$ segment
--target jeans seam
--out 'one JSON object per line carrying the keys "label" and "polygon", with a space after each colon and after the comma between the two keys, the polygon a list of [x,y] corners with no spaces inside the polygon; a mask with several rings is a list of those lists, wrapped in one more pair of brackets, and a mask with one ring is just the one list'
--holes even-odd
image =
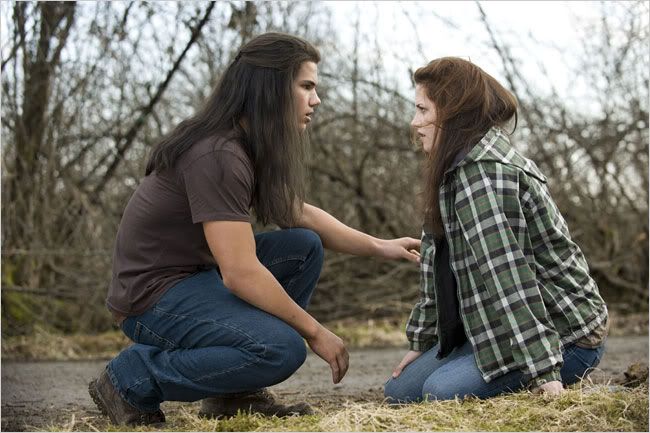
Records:
{"label": "jeans seam", "polygon": [[562,356],[563,360],[566,360],[567,357],[571,356],[576,352],[579,347],[575,345],[573,345],[566,350],[562,352]]}
{"label": "jeans seam", "polygon": [[[190,380],[198,382],[204,380],[213,378],[224,374],[233,372],[258,363],[260,361],[254,361],[250,361],[233,368],[228,369],[213,373],[207,374]],[[266,348],[264,345],[264,351],[262,354],[266,353]],[[257,357],[258,360],[262,357]]]}
{"label": "jeans seam", "polygon": [[[234,331],[246,337],[252,343],[263,348],[263,351],[256,358],[259,360],[263,358],[267,351],[267,345],[259,342],[247,333],[238,327],[222,323],[212,320],[198,320],[189,316],[170,313],[155,306],[153,310],[165,315],[176,318],[181,318],[193,321],[197,323],[207,323]],[[199,381],[218,376],[222,374],[229,373],[257,363],[258,361],[249,361],[236,367],[232,367],[229,369],[220,371],[215,373],[211,373],[197,378],[188,378],[193,381]]]}
{"label": "jeans seam", "polygon": [[597,365],[598,358],[598,354],[590,351],[595,351],[597,349],[582,349],[588,351],[592,352],[590,354],[590,355],[594,355],[594,357],[593,361],[589,362],[585,360],[583,356],[576,349],[572,355],[586,368],[585,372],[594,368],[594,365]]}
{"label": "jeans seam", "polygon": [[290,261],[300,261],[304,264],[306,260],[306,256],[300,255],[290,255],[292,256],[288,256],[274,259],[265,266],[267,267],[274,266],[278,264],[284,263]]}
{"label": "jeans seam", "polygon": [[[152,412],[157,410],[159,408],[156,406],[142,405],[135,404],[120,387],[117,378],[112,369],[110,362],[107,368],[107,372],[110,380],[113,386],[118,393],[120,397],[133,407],[139,410],[146,412]],[[133,384],[127,387],[126,390],[127,392],[136,386],[149,380],[149,378],[144,378],[137,381]]]}
{"label": "jeans seam", "polygon": [[306,262],[307,264],[306,257],[304,257],[301,261],[301,263],[297,271],[287,284],[286,291],[289,292],[297,278],[303,274],[304,269]]}
{"label": "jeans seam", "polygon": [[210,323],[214,325],[235,331],[243,335],[253,343],[257,345],[263,345],[260,343],[247,333],[243,330],[235,326],[226,324],[213,320],[206,319],[204,320],[199,320],[187,315],[182,315],[176,314],[163,310],[158,307],[154,307],[154,311],[158,312],[165,315],[175,318],[180,318],[189,320],[198,323]]}
{"label": "jeans seam", "polygon": [[142,333],[143,329],[151,335],[154,339],[159,341],[162,345],[164,350],[172,350],[178,347],[178,344],[168,339],[161,336],[157,333],[152,330],[140,321],[136,321],[136,326],[134,330],[134,339],[139,340]]}

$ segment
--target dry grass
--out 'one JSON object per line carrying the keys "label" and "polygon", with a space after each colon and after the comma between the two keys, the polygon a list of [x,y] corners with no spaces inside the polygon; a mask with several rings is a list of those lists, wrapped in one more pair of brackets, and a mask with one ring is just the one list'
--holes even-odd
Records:
{"label": "dry grass", "polygon": [[639,313],[633,313],[622,315],[614,311],[609,313],[610,323],[610,330],[609,335],[612,336],[648,335],[649,325],[649,316],[647,312]]}
{"label": "dry grass", "polygon": [[475,399],[424,403],[396,409],[383,405],[367,405],[347,404],[343,409],[323,420],[320,425],[323,431],[506,431],[648,431],[648,405],[647,390],[609,392],[604,389],[586,395],[579,390],[570,390],[559,398],[545,398],[526,393],[520,393],[482,401]]}
{"label": "dry grass", "polygon": [[344,320],[333,322],[326,326],[341,338],[351,347],[357,348],[380,347],[394,347],[407,346],[408,342],[404,330],[406,326],[398,322],[386,319],[382,320],[376,320],[370,319],[366,321]]}
{"label": "dry grass", "polygon": [[78,334],[74,335],[63,335],[51,332],[38,326],[33,335],[2,338],[2,359],[16,361],[21,360],[75,360],[112,358],[132,342],[119,330],[93,335]]}
{"label": "dry grass", "polygon": [[[394,407],[381,403],[370,403],[342,402],[339,408],[325,411],[317,409],[317,415],[281,419],[249,415],[240,415],[227,420],[205,420],[196,415],[196,406],[188,405],[182,406],[168,414],[168,421],[163,431],[648,431],[648,386],[633,389],[600,387],[592,387],[586,389],[576,388],[568,390],[559,398],[540,397],[529,393],[521,393],[485,400],[471,399],[440,402],[432,402]],[[80,418],[74,416],[69,421],[58,425],[48,426],[51,431],[154,431],[160,429],[148,428],[131,429],[123,426],[115,427],[109,425],[104,418],[85,417]]]}
{"label": "dry grass", "polygon": [[[92,335],[63,335],[51,332],[39,326],[33,335],[2,338],[2,360],[73,360],[107,358],[112,358],[131,342],[118,330]],[[328,323],[327,327],[342,338],[350,348],[385,347],[406,346],[407,342],[405,337],[403,323],[390,319],[376,320],[370,319],[365,321],[353,320],[344,320]],[[613,312],[610,315],[610,336],[648,335],[648,313],[631,314],[622,316]]]}
{"label": "dry grass", "polygon": [[[38,326],[34,335],[2,338],[2,360],[73,360],[111,358],[132,342],[119,330],[93,335],[63,335],[51,332]],[[395,320],[370,320],[365,321],[353,320],[344,320],[328,323],[327,327],[342,338],[350,348],[385,347],[406,347],[407,343],[403,324]],[[648,335],[648,313],[631,314],[622,316],[613,312],[610,315],[610,336]]]}
{"label": "dry grass", "polygon": [[[2,343],[2,360],[78,360],[112,358],[132,342],[119,330],[92,335],[79,334],[75,335],[63,335],[51,332],[41,327],[37,327],[33,335],[3,338]],[[328,324],[329,328],[343,339],[351,347],[357,348],[374,347],[386,347],[405,346],[407,342],[402,327],[388,321],[381,321],[370,320],[362,322],[339,321]]]}
{"label": "dry grass", "polygon": [[[205,420],[197,416],[198,403],[166,403],[167,421],[162,431],[648,431],[648,391],[647,379],[641,387],[632,389],[590,385],[586,388],[574,387],[558,398],[546,398],[525,393],[520,393],[481,401],[476,399],[426,403],[395,407],[370,399],[326,401],[315,402],[316,415],[282,419],[243,414],[227,420]],[[83,359],[95,357],[111,357],[130,342],[118,331],[92,336],[61,336],[42,329],[32,336],[7,339],[2,342],[2,359]],[[390,321],[369,321],[360,323],[342,322],[331,323],[329,327],[340,335],[351,347],[392,346],[404,344],[401,327]],[[132,428],[110,425],[105,417],[73,409],[51,418],[46,430],[59,431],[157,431],[161,428]],[[647,322],[647,316],[632,322],[641,327]]]}

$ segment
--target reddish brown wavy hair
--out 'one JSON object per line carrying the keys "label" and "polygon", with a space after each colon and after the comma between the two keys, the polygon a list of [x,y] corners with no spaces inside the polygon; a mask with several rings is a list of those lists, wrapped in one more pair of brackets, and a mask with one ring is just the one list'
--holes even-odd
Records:
{"label": "reddish brown wavy hair", "polygon": [[423,87],[428,98],[433,102],[436,112],[436,125],[432,148],[423,167],[424,189],[424,222],[438,238],[444,235],[439,203],[439,189],[443,182],[444,176],[458,153],[463,150],[470,150],[487,132],[493,126],[503,127],[514,118],[514,128],[517,122],[517,101],[513,94],[507,90],[495,79],[480,68],[469,61],[454,57],[445,57],[434,60],[414,73],[414,82]]}

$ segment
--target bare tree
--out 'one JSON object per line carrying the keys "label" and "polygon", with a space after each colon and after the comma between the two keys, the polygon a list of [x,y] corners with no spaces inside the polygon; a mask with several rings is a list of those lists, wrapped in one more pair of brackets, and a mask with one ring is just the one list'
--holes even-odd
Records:
{"label": "bare tree", "polygon": [[[3,334],[29,332],[35,323],[44,323],[64,331],[102,331],[111,323],[103,304],[110,278],[112,245],[124,206],[143,176],[145,160],[154,143],[202,103],[242,43],[264,31],[281,31],[304,36],[322,49],[319,92],[323,101],[312,129],[307,199],[346,223],[379,237],[419,236],[419,172],[421,155],[409,141],[412,99],[401,94],[398,80],[410,78],[411,70],[402,77],[390,76],[382,56],[388,53],[375,38],[361,33],[359,24],[370,12],[359,13],[351,47],[340,43],[327,4],[315,2],[130,2],[13,2],[0,5],[7,29],[2,47],[2,294]],[[606,298],[628,308],[647,298],[648,260],[648,83],[647,26],[641,18],[648,14],[647,3],[603,4],[603,18],[596,28],[586,29],[579,75],[592,89],[599,111],[588,113],[554,93],[544,94],[523,74],[511,46],[482,12],[488,49],[500,57],[508,86],[516,93],[521,105],[521,122],[514,141],[549,174],[549,185],[578,243],[582,246]],[[403,317],[417,297],[417,266],[328,253],[319,286],[310,308],[319,319],[328,320],[350,317]],[[438,16],[441,24],[458,33],[457,24]]]}
{"label": "bare tree", "polygon": [[508,84],[518,97],[522,123],[516,139],[549,176],[551,189],[577,240],[587,256],[590,267],[607,299],[624,309],[635,309],[648,302],[648,100],[649,64],[647,52],[648,28],[643,22],[648,13],[648,3],[630,2],[623,5],[602,3],[602,18],[598,23],[583,29],[583,49],[575,75],[585,81],[592,92],[589,96],[596,106],[590,111],[573,108],[555,92],[543,98],[517,66],[522,62],[512,56],[510,46],[499,37],[481,6],[477,3],[492,48],[500,57]]}

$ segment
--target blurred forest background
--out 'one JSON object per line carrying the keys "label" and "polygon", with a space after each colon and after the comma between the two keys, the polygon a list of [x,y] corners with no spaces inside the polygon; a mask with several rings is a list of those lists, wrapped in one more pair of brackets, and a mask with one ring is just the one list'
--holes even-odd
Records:
{"label": "blurred forest background", "polygon": [[[2,336],[30,334],[36,325],[62,332],[98,333],[113,327],[104,302],[109,279],[114,238],[124,206],[143,175],[146,158],[156,140],[194,110],[208,94],[240,46],[255,35],[270,30],[302,35],[321,49],[319,94],[323,102],[312,124],[308,200],[350,225],[379,237],[419,236],[419,171],[422,155],[410,142],[408,125],[413,113],[412,92],[408,86],[412,65],[405,63],[400,76],[389,72],[382,59],[383,46],[351,27],[344,49],[329,4],[316,2],[2,2]],[[522,58],[503,35],[496,16],[489,16],[479,2],[465,5],[480,12],[473,38],[497,59],[500,70],[487,69],[515,93],[520,103],[520,122],[512,141],[548,175],[550,188],[611,309],[624,313],[648,310],[648,79],[648,2],[605,2],[596,6],[602,18],[581,26],[581,51],[569,53],[576,64],[571,80],[590,88],[597,97],[583,106],[569,106],[544,74],[524,76],[519,65],[537,60]],[[380,261],[328,253],[320,284],[310,310],[320,320],[387,318],[403,321],[418,295],[418,270],[411,264]],[[430,25],[448,28],[450,38],[456,37],[454,25],[441,16]],[[428,44],[414,35],[414,44]]]}

